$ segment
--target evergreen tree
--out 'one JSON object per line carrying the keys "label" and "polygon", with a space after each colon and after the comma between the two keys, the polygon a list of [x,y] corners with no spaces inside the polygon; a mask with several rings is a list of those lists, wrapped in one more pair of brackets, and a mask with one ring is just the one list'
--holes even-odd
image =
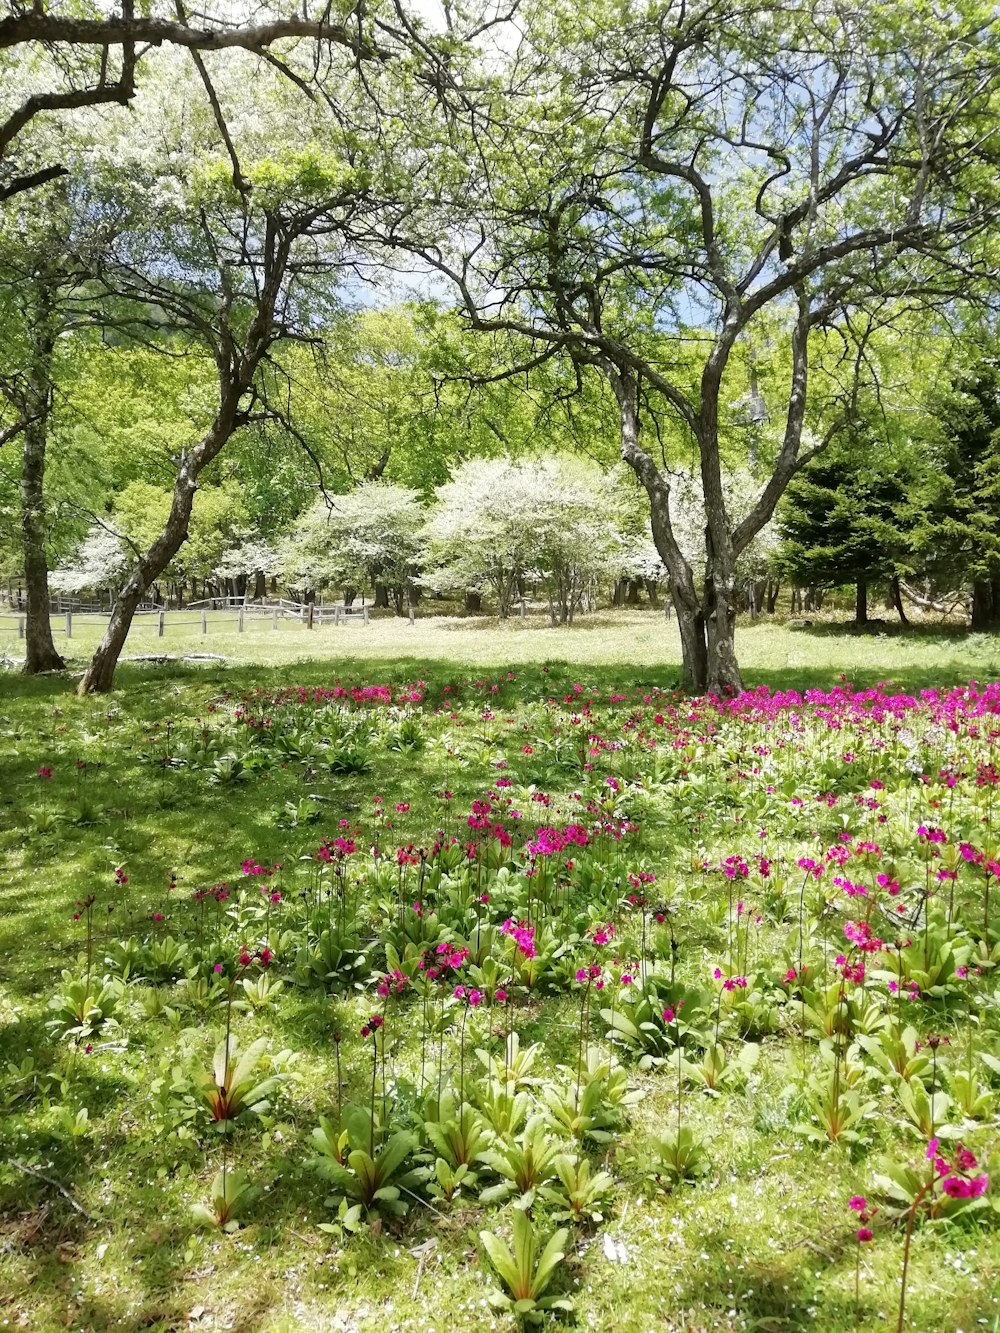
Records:
{"label": "evergreen tree", "polygon": [[969,374],[961,378],[931,406],[941,435],[937,443],[941,489],[939,500],[925,515],[920,540],[939,578],[943,575],[954,584],[972,583],[971,625],[974,630],[1000,629],[1000,363],[991,359],[980,362]]}
{"label": "evergreen tree", "polygon": [[912,570],[914,521],[910,499],[915,478],[913,464],[857,437],[836,445],[808,465],[790,485],[778,520],[781,543],[777,560],[780,569],[795,581],[827,589],[853,583],[856,589],[856,620],[859,625],[868,623],[868,595],[873,584],[888,585],[902,620],[906,619],[900,595],[899,578]]}

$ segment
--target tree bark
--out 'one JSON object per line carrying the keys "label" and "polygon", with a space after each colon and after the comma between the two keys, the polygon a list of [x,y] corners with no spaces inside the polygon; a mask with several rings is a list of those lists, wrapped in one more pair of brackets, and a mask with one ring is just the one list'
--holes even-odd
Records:
{"label": "tree bark", "polygon": [[696,590],[692,571],[675,538],[669,511],[669,482],[639,443],[638,394],[634,375],[605,363],[603,369],[614,391],[620,409],[621,452],[623,460],[630,466],[645,489],[650,502],[651,528],[654,543],[670,577],[671,594],[678,619],[682,652],[682,688],[693,693],[705,692],[708,681],[708,656],[704,610]]}
{"label": "tree bark", "polygon": [[374,587],[374,597],[373,606],[377,609],[389,608],[389,598],[388,591],[385,585],[379,582],[375,582]]}
{"label": "tree bark", "polygon": [[856,586],[856,613],[855,620],[858,625],[868,625],[868,588],[866,580],[858,579]]}
{"label": "tree bark", "polygon": [[482,610],[482,598],[480,592],[473,590],[466,590],[464,605],[466,611],[470,613],[480,613]]}
{"label": "tree bark", "polygon": [[893,604],[899,616],[901,624],[908,626],[910,622],[907,617],[903,603],[899,577],[895,574],[890,581],[890,590]]}
{"label": "tree bark", "polygon": [[44,480],[51,394],[52,355],[55,344],[54,312],[55,292],[53,284],[43,276],[37,283],[30,359],[23,396],[24,442],[21,481],[21,530],[26,596],[26,654],[24,670],[27,674],[63,669],[66,664],[53,643],[50,616],[46,540],[47,532]]}
{"label": "tree bark", "polygon": [[994,603],[994,584],[989,580],[984,579],[973,582],[973,592],[971,618],[971,629],[975,631],[988,631],[995,627],[997,622],[997,608]]}

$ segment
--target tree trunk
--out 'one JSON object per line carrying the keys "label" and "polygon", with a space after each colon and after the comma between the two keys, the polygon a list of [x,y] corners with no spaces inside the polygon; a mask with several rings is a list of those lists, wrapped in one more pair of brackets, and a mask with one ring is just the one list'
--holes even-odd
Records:
{"label": "tree trunk", "polygon": [[389,608],[389,600],[388,591],[385,585],[375,581],[374,588],[374,600],[373,604],[376,609]]}
{"label": "tree trunk", "polygon": [[466,590],[464,605],[466,611],[470,613],[480,613],[482,610],[482,598],[480,592],[473,590]]}
{"label": "tree trunk", "polygon": [[63,669],[66,664],[53,643],[49,605],[48,572],[45,546],[46,536],[45,507],[43,489],[47,430],[44,416],[29,425],[24,432],[24,451],[21,482],[21,527],[26,596],[26,654],[24,670],[28,674]]}
{"label": "tree trunk", "polygon": [[618,579],[615,584],[612,595],[612,605],[616,607],[621,606],[625,603],[625,598],[627,585],[627,581],[623,579]]}
{"label": "tree trunk", "polygon": [[735,580],[731,571],[720,569],[720,563],[713,555],[711,572],[706,576],[704,598],[708,667],[707,689],[712,693],[723,696],[742,692],[743,686],[735,651],[735,629],[737,612]]}
{"label": "tree trunk", "polygon": [[855,620],[858,625],[868,625],[868,586],[866,581],[859,579],[856,585],[856,613]]}
{"label": "tree trunk", "polygon": [[186,539],[199,473],[217,454],[236,428],[239,403],[243,390],[239,380],[227,385],[219,411],[209,431],[182,461],[175,481],[170,510],[162,531],[147,551],[138,561],[117,600],[106,631],[77,689],[78,695],[107,691],[112,688],[114,673],[135,613],[146,591],[172,560]]}
{"label": "tree trunk", "polygon": [[680,549],[673,532],[669,508],[669,481],[639,444],[638,397],[634,375],[605,363],[603,368],[613,388],[620,410],[621,455],[643,485],[649,498],[652,536],[658,552],[669,574],[672,598],[678,618],[682,652],[682,688],[692,693],[704,692],[708,678],[708,657],[704,611],[697,593],[691,568]]}
{"label": "tree trunk", "polygon": [[266,596],[266,581],[264,573],[258,570],[255,574],[253,601],[263,601]]}
{"label": "tree trunk", "polygon": [[905,626],[909,625],[909,621],[904,608],[901,591],[900,582],[898,576],[894,575],[890,582],[890,589],[892,600],[901,622]]}
{"label": "tree trunk", "polygon": [[21,482],[21,530],[26,596],[26,655],[24,670],[28,674],[63,669],[66,663],[55,648],[51,628],[46,547],[46,514],[44,494],[44,479],[51,391],[52,352],[55,344],[54,317],[54,289],[51,283],[43,279],[37,283],[30,359],[23,398],[24,442]]}
{"label": "tree trunk", "polygon": [[655,579],[648,578],[643,580],[646,590],[650,606],[655,610],[658,610],[660,605],[659,600],[657,583]]}
{"label": "tree trunk", "polygon": [[766,610],[769,615],[773,615],[776,611],[776,607],[781,585],[775,581],[769,581],[767,585],[766,596]]}
{"label": "tree trunk", "polygon": [[984,632],[994,628],[996,623],[997,609],[994,603],[994,586],[992,582],[986,579],[974,581],[973,586],[973,593],[971,617],[971,630]]}
{"label": "tree trunk", "polygon": [[351,587],[343,588],[343,605],[346,609],[352,607],[357,593],[356,588]]}

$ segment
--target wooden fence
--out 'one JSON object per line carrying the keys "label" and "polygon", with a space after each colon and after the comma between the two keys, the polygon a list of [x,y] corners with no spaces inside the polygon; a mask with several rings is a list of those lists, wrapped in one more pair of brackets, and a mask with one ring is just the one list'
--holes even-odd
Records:
{"label": "wooden fence", "polygon": [[[208,635],[210,627],[225,630],[231,622],[238,633],[243,633],[249,625],[270,623],[272,630],[277,630],[281,621],[294,620],[309,629],[331,624],[335,626],[353,622],[369,623],[369,609],[367,605],[358,608],[310,603],[298,603],[282,600],[273,604],[247,603],[240,599],[209,599],[178,610],[150,607],[137,610],[133,623],[136,627],[152,622],[156,624],[158,637],[164,637],[167,628],[198,625],[202,636]],[[97,623],[106,627],[110,612],[104,611],[78,611],[67,609],[51,618],[53,631],[72,638],[75,625]],[[24,639],[26,631],[26,617],[24,611],[0,611],[0,630],[16,621],[18,639]]]}

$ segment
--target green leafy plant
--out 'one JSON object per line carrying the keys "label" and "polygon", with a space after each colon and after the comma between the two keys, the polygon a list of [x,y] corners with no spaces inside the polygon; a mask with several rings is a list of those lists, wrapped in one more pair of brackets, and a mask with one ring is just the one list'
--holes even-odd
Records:
{"label": "green leafy plant", "polygon": [[118,979],[105,975],[100,981],[90,976],[76,977],[69,969],[62,972],[63,988],[48,1003],[53,1015],[50,1026],[67,1036],[80,1040],[92,1037],[113,1022],[125,989]]}
{"label": "green leafy plant", "polygon": [[655,1137],[652,1143],[646,1169],[649,1176],[658,1184],[671,1186],[687,1181],[693,1181],[706,1174],[710,1168],[710,1157],[702,1139],[688,1126],[682,1126],[677,1130]]}
{"label": "green leafy plant", "polygon": [[522,1207],[530,1206],[536,1189],[555,1175],[555,1162],[560,1153],[560,1143],[550,1137],[543,1116],[533,1116],[527,1123],[521,1134],[516,1139],[496,1141],[493,1146],[482,1153],[482,1160],[487,1167],[501,1178],[501,1182],[482,1191],[481,1198],[484,1203],[497,1202],[516,1194]]}
{"label": "green leafy plant", "polygon": [[555,1310],[570,1311],[573,1303],[565,1296],[545,1295],[559,1265],[565,1259],[569,1233],[567,1229],[558,1229],[543,1245],[534,1225],[523,1210],[516,1209],[513,1220],[513,1251],[495,1234],[484,1231],[479,1232],[481,1242],[492,1266],[503,1285],[503,1289],[490,1291],[489,1300],[497,1308],[512,1311],[522,1322],[538,1322],[543,1312]]}
{"label": "green leafy plant", "polygon": [[589,1160],[581,1155],[561,1154],[554,1164],[559,1183],[542,1186],[540,1197],[554,1207],[555,1220],[568,1220],[577,1225],[587,1222],[598,1223],[603,1221],[610,1207],[615,1184],[613,1177],[606,1171],[594,1171]]}
{"label": "green leafy plant", "polygon": [[244,1174],[223,1168],[213,1178],[209,1203],[196,1203],[192,1209],[195,1220],[202,1225],[232,1232],[240,1227],[239,1218],[259,1194],[259,1190],[250,1184]]}
{"label": "green leafy plant", "polygon": [[214,1055],[211,1072],[206,1072],[203,1067],[197,1067],[195,1080],[214,1123],[224,1129],[246,1112],[262,1114],[269,1108],[269,1095],[281,1082],[278,1074],[258,1080],[258,1070],[267,1047],[267,1038],[260,1037],[242,1052],[234,1035],[219,1042]]}
{"label": "green leafy plant", "polygon": [[[340,1221],[345,1230],[356,1230],[365,1213],[376,1212],[395,1217],[404,1216],[410,1206],[401,1194],[410,1193],[426,1179],[426,1171],[408,1164],[417,1147],[417,1136],[406,1130],[391,1132],[373,1125],[370,1114],[365,1108],[346,1104],[342,1109],[340,1129],[324,1116],[311,1136],[317,1153],[310,1163],[335,1190],[330,1202],[341,1205]],[[374,1140],[375,1152],[370,1151]]]}
{"label": "green leafy plant", "polygon": [[609,1143],[622,1123],[623,1111],[639,1102],[640,1093],[629,1089],[625,1071],[619,1066],[612,1070],[609,1060],[595,1049],[588,1053],[579,1081],[575,1070],[560,1065],[564,1083],[546,1082],[539,1088],[545,1119],[558,1131],[579,1140],[588,1138],[598,1143]]}

